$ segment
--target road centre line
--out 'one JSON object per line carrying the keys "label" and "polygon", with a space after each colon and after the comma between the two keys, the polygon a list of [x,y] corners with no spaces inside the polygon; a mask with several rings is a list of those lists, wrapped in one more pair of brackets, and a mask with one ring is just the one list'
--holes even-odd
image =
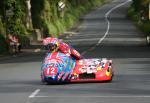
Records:
{"label": "road centre line", "polygon": [[[79,96],[73,96],[68,95],[64,96],[33,96],[36,98],[56,98],[54,97],[59,98],[57,97],[62,98],[150,98],[150,95],[142,95],[144,96],[140,95],[138,96],[134,95],[122,96],[118,95],[120,96],[96,96],[98,95],[92,96],[94,95],[90,96],[85,96],[84,95],[82,96],[77,95]],[[32,98],[33,98],[33,97],[32,96]]]}
{"label": "road centre line", "polygon": [[109,22],[108,18],[111,12],[120,7],[131,1],[132,0],[129,0],[116,6],[109,10],[105,15],[105,19],[107,22],[107,29],[103,37],[101,38],[100,39],[96,45],[97,46],[98,45],[105,39],[109,32],[110,28],[110,20]]}
{"label": "road centre line", "polygon": [[85,55],[83,54],[87,53],[88,50],[89,51],[94,50],[97,46],[101,44],[101,42],[105,39],[109,32],[110,28],[110,22],[108,18],[111,12],[120,7],[128,3],[129,2],[131,2],[131,0],[129,0],[127,1],[122,3],[110,9],[105,15],[105,19],[107,23],[107,29],[103,37],[99,39],[98,43],[93,47],[86,51],[83,52],[80,54]]}
{"label": "road centre line", "polygon": [[33,98],[37,96],[36,95],[40,92],[40,89],[36,89],[29,97],[29,98]]}

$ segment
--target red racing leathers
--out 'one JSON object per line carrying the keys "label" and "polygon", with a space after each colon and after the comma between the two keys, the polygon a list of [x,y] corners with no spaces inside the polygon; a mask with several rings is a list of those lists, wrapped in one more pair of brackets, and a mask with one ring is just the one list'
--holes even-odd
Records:
{"label": "red racing leathers", "polygon": [[76,59],[81,59],[82,58],[79,52],[77,51],[73,48],[68,45],[68,44],[61,42],[59,48],[60,51],[69,56],[72,56]]}
{"label": "red racing leathers", "polygon": [[67,44],[56,38],[52,38],[48,37],[49,38],[45,38],[43,41],[43,44],[46,45],[48,45],[50,43],[55,43],[60,44],[58,46],[58,50],[67,55],[67,56],[71,56],[75,58],[76,59],[81,59],[82,57],[78,51],[77,51],[73,48]]}

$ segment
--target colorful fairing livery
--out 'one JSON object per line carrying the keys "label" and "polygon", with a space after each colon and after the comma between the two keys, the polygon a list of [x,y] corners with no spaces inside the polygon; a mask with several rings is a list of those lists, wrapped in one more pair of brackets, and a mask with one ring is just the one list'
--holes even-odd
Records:
{"label": "colorful fairing livery", "polygon": [[43,62],[41,70],[41,78],[43,82],[50,83],[68,82],[92,82],[107,81],[111,81],[113,76],[112,66],[112,62],[111,60],[103,59],[96,59],[98,58],[91,59],[87,59],[75,60],[75,59],[68,56],[60,52],[55,52],[51,53],[48,53]]}
{"label": "colorful fairing livery", "polygon": [[76,61],[76,65],[72,72],[71,78],[70,81],[73,82],[92,82],[107,81],[111,81],[113,76],[112,66],[112,62],[111,60],[103,59],[99,59],[95,58],[93,59],[84,59]]}

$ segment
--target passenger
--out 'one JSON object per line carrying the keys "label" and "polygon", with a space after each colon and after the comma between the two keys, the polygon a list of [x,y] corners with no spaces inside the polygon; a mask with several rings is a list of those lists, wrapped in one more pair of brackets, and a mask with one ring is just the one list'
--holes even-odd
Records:
{"label": "passenger", "polygon": [[55,38],[48,37],[44,39],[43,42],[43,43],[46,47],[49,52],[53,52],[60,51],[68,56],[71,56],[78,60],[79,59],[83,58],[82,57],[78,51],[77,51],[73,48],[67,44],[61,41],[60,39],[56,38]]}

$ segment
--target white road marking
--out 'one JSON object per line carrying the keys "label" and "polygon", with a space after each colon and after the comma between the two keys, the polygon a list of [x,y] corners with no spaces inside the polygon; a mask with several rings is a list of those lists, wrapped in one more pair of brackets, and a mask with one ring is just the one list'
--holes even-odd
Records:
{"label": "white road marking", "polygon": [[29,97],[29,98],[33,98],[37,96],[36,95],[40,92],[40,89],[36,89]]}
{"label": "white road marking", "polygon": [[96,45],[98,45],[105,39],[109,32],[110,28],[110,21],[108,20],[108,16],[109,16],[111,12],[120,7],[124,5],[129,2],[131,1],[129,0],[116,6],[109,10],[105,15],[105,19],[107,23],[107,29],[103,37],[101,38],[100,39]]}
{"label": "white road marking", "polygon": [[[105,19],[107,23],[107,29],[103,37],[99,39],[98,43],[93,47],[91,48],[93,49],[90,48],[89,50],[93,50],[94,49],[99,45],[100,45],[103,40],[105,39],[109,32],[110,28],[110,20],[109,22],[108,18],[111,12],[120,7],[128,3],[129,2],[131,2],[131,0],[129,0],[116,6],[109,10],[105,15]],[[81,53],[83,55],[89,51],[85,51]],[[114,2],[116,2],[115,0]]]}
{"label": "white road marking", "polygon": [[75,98],[98,98],[96,97],[101,98],[150,98],[150,95],[145,95],[141,96],[143,95],[139,96],[141,95],[137,96],[133,95],[129,96],[131,95],[127,96],[95,96],[97,95],[93,96],[83,96],[85,95],[81,96],[72,96],[66,95],[68,96],[33,96],[36,98],[55,98],[55,97],[59,98],[57,97],[62,98],[72,98],[70,97]]}

